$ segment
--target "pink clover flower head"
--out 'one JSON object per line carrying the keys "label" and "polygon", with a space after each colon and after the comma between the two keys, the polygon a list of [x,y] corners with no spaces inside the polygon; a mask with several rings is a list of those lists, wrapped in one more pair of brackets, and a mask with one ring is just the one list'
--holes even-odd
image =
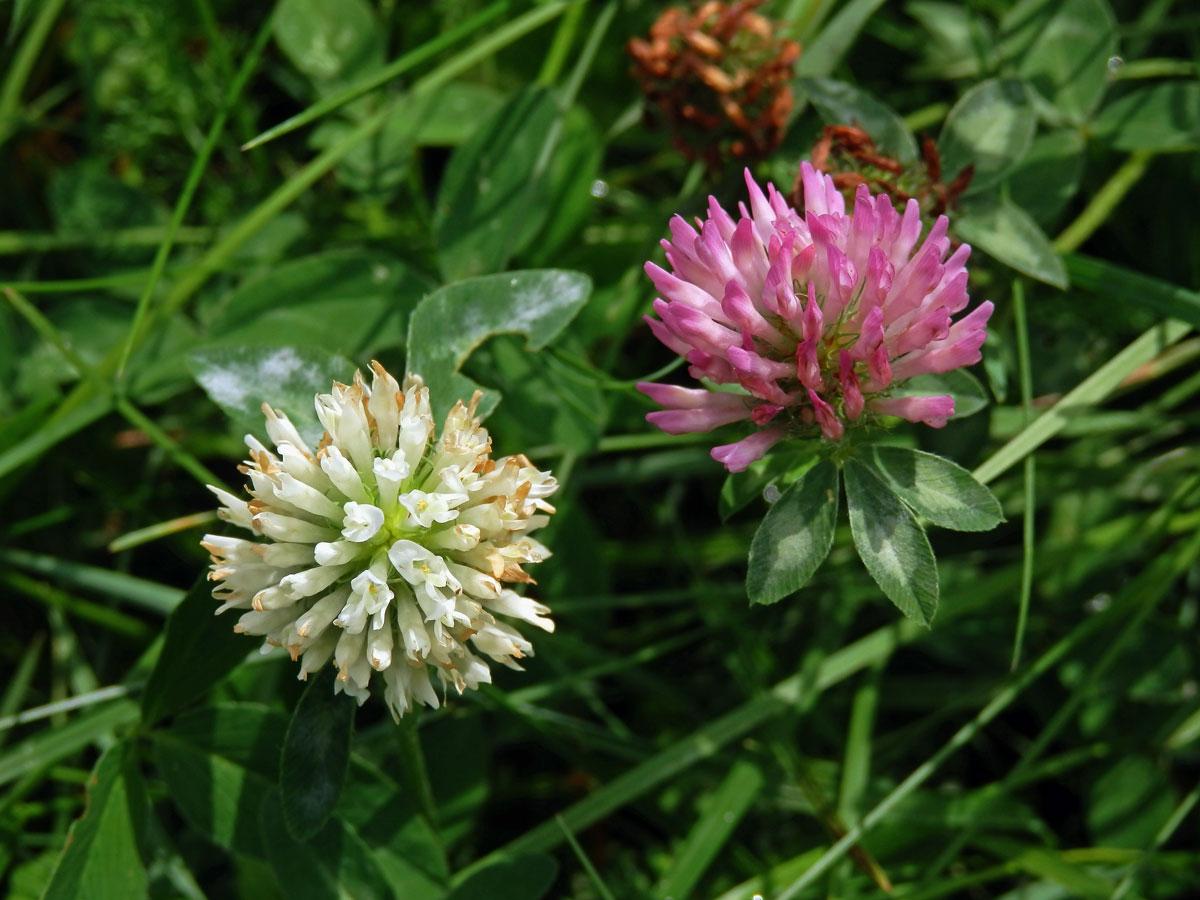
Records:
{"label": "pink clover flower head", "polygon": [[805,162],[800,169],[805,210],[801,214],[769,182],[765,194],[746,170],[749,204],[739,203],[737,221],[710,196],[707,218],[694,228],[677,215],[670,223],[671,240],[663,242],[671,273],[649,262],[644,266],[660,295],[647,322],[660,342],[687,359],[692,377],[735,387],[730,392],[641,383],[638,388],[666,409],[648,414],[647,419],[669,433],[704,432],[735,421],[747,420],[757,430],[741,441],[713,449],[712,456],[732,471],[741,471],[783,438],[809,436],[839,442],[848,430],[877,422],[880,416],[893,416],[942,428],[955,411],[951,396],[890,396],[896,386],[918,374],[943,373],[979,362],[993,305],[987,301],[955,320],[968,304],[966,263],[971,250],[965,243],[952,252],[946,216],[938,217],[923,240],[919,205],[912,199],[900,214],[886,195],[874,196],[860,184],[850,213],[832,179]]}

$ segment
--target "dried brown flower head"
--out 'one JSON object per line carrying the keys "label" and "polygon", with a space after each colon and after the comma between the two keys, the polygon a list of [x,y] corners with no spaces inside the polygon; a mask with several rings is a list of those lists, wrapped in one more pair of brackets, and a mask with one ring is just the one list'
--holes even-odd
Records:
{"label": "dried brown flower head", "polygon": [[714,171],[732,159],[749,161],[765,157],[780,144],[793,103],[789,84],[800,47],[793,41],[775,38],[771,21],[754,11],[764,0],[741,0],[732,4],[710,0],[689,8],[667,8],[650,29],[648,39],[633,38],[627,48],[635,62],[634,73],[647,98],[647,120],[660,121],[670,130],[674,145],[689,158],[702,160]]}
{"label": "dried brown flower head", "polygon": [[[947,184],[943,183],[939,153],[933,139],[923,137],[921,160],[906,165],[880,152],[866,132],[859,127],[827,125],[810,155],[813,167],[832,176],[835,186],[851,200],[858,184],[865,184],[873,194],[887,194],[898,207],[902,207],[911,197],[918,200],[923,217],[933,219],[956,207],[958,198],[968,186],[973,175],[973,166],[967,166]],[[793,188],[793,203],[803,196],[799,173]]]}

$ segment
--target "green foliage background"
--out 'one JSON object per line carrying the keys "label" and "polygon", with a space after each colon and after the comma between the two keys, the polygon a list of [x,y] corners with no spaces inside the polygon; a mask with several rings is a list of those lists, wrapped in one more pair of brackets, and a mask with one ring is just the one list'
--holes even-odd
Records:
{"label": "green foliage background", "polygon": [[[391,898],[402,900],[873,897],[889,882],[899,897],[1181,897],[1199,894],[1200,694],[1197,689],[1199,293],[1200,28],[1187,3],[771,0],[765,7],[802,46],[787,142],[755,172],[787,188],[824,123],[860,122],[890,153],[913,159],[922,133],[937,139],[949,172],[971,162],[978,172],[951,229],[974,245],[972,294],[998,306],[978,374],[990,402],[943,430],[898,430],[895,443],[948,455],[994,489],[1008,521],[993,532],[928,532],[941,569],[940,607],[930,629],[899,617],[855,558],[846,514],[812,525],[833,550],[798,594],[795,560],[761,575],[773,606],[746,605],[746,555],[776,548],[754,540],[770,485],[786,489],[812,460],[775,460],[730,481],[708,455],[713,436],[669,437],[648,427],[633,382],[671,361],[640,320],[654,294],[641,269],[673,213],[701,214],[709,191],[729,207],[744,195],[738,166],[710,180],[644,125],[623,43],[646,30],[663,6],[647,2],[280,0],[272,6],[213,0],[8,0],[0,82],[0,505],[0,573],[7,613],[0,639],[0,893],[25,898]],[[313,393],[375,356],[394,372],[419,365],[444,405],[473,381],[488,389],[495,447],[553,467],[562,484],[538,588],[557,620],[526,671],[397,727],[375,701],[356,711],[296,682],[291,662],[261,655],[212,611],[198,537],[214,520],[204,483],[232,483],[262,398],[304,417]]]}

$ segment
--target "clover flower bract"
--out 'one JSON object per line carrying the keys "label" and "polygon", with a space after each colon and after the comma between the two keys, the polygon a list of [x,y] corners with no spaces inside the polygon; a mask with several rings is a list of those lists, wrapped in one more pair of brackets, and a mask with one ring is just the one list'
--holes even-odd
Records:
{"label": "clover flower bract", "polygon": [[784,437],[816,435],[839,442],[848,427],[869,423],[875,416],[894,416],[942,428],[955,409],[951,396],[891,396],[898,384],[920,373],[942,373],[978,362],[993,304],[987,301],[952,324],[952,316],[967,307],[967,244],[951,253],[947,218],[939,217],[918,249],[922,225],[917,201],[910,200],[901,216],[886,196],[875,197],[860,184],[851,215],[831,179],[802,164],[804,215],[800,215],[770,183],[765,195],[747,171],[750,207],[740,204],[737,222],[710,196],[707,218],[698,232],[677,215],[671,222],[672,241],[662,241],[672,273],[648,262],[645,268],[661,295],[653,304],[659,319],[645,318],[659,341],[688,360],[692,377],[735,387],[734,393],[642,382],[638,388],[665,409],[646,416],[667,433],[703,432],[734,421],[749,420],[759,429],[739,442],[714,448],[712,456],[734,472],[743,470]]}
{"label": "clover flower bract", "polygon": [[449,413],[437,440],[426,387],[417,376],[408,375],[403,388],[375,362],[370,388],[357,372],[352,385],[335,384],[332,393],[316,396],[316,412],[326,431],[314,453],[287,417],[264,404],[267,431],[276,452],[247,435],[250,458],[240,469],[249,477],[249,503],[220,488],[211,488],[221,501],[220,518],[267,538],[265,542],[208,534],[201,543],[212,554],[218,611],[245,609],[234,630],[267,637],[263,650],[282,645],[301,666],[301,680],[332,658],[339,671],[335,689],[365,700],[373,671],[381,673],[386,703],[397,720],[416,703],[439,706],[429,667],[443,685],[460,691],[491,681],[489,666],[478,654],[519,670],[516,660],[533,653],[531,643],[497,615],[520,619],[553,632],[547,607],[504,586],[506,582],[533,582],[521,565],[544,560],[550,552],[529,534],[545,524],[553,510],[544,500],[558,488],[555,479],[519,455],[492,460],[490,436],[474,417],[478,393],[469,406],[459,402]]}

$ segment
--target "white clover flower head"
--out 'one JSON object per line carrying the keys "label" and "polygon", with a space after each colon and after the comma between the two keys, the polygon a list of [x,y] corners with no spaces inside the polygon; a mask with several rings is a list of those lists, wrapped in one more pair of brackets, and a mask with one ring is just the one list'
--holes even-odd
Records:
{"label": "white clover flower head", "polygon": [[326,432],[314,451],[285,416],[264,405],[273,451],[248,435],[249,458],[242,468],[248,478],[249,502],[216,487],[221,519],[261,536],[262,541],[207,534],[201,543],[212,555],[211,574],[220,611],[244,610],[234,630],[267,638],[265,648],[283,646],[300,665],[301,680],[332,659],[339,671],[335,689],[365,701],[374,672],[382,679],[385,702],[397,720],[416,705],[439,706],[433,679],[460,692],[491,681],[488,659],[519,670],[518,660],[533,653],[532,644],[500,615],[554,631],[548,608],[504,585],[533,582],[521,566],[546,559],[550,552],[529,534],[544,525],[553,509],[545,500],[558,487],[553,477],[521,455],[492,460],[490,437],[474,416],[478,396],[450,411],[440,437],[436,437],[427,391],[419,377],[407,375],[403,387],[375,361],[369,387],[361,376],[316,398],[316,410]]}

